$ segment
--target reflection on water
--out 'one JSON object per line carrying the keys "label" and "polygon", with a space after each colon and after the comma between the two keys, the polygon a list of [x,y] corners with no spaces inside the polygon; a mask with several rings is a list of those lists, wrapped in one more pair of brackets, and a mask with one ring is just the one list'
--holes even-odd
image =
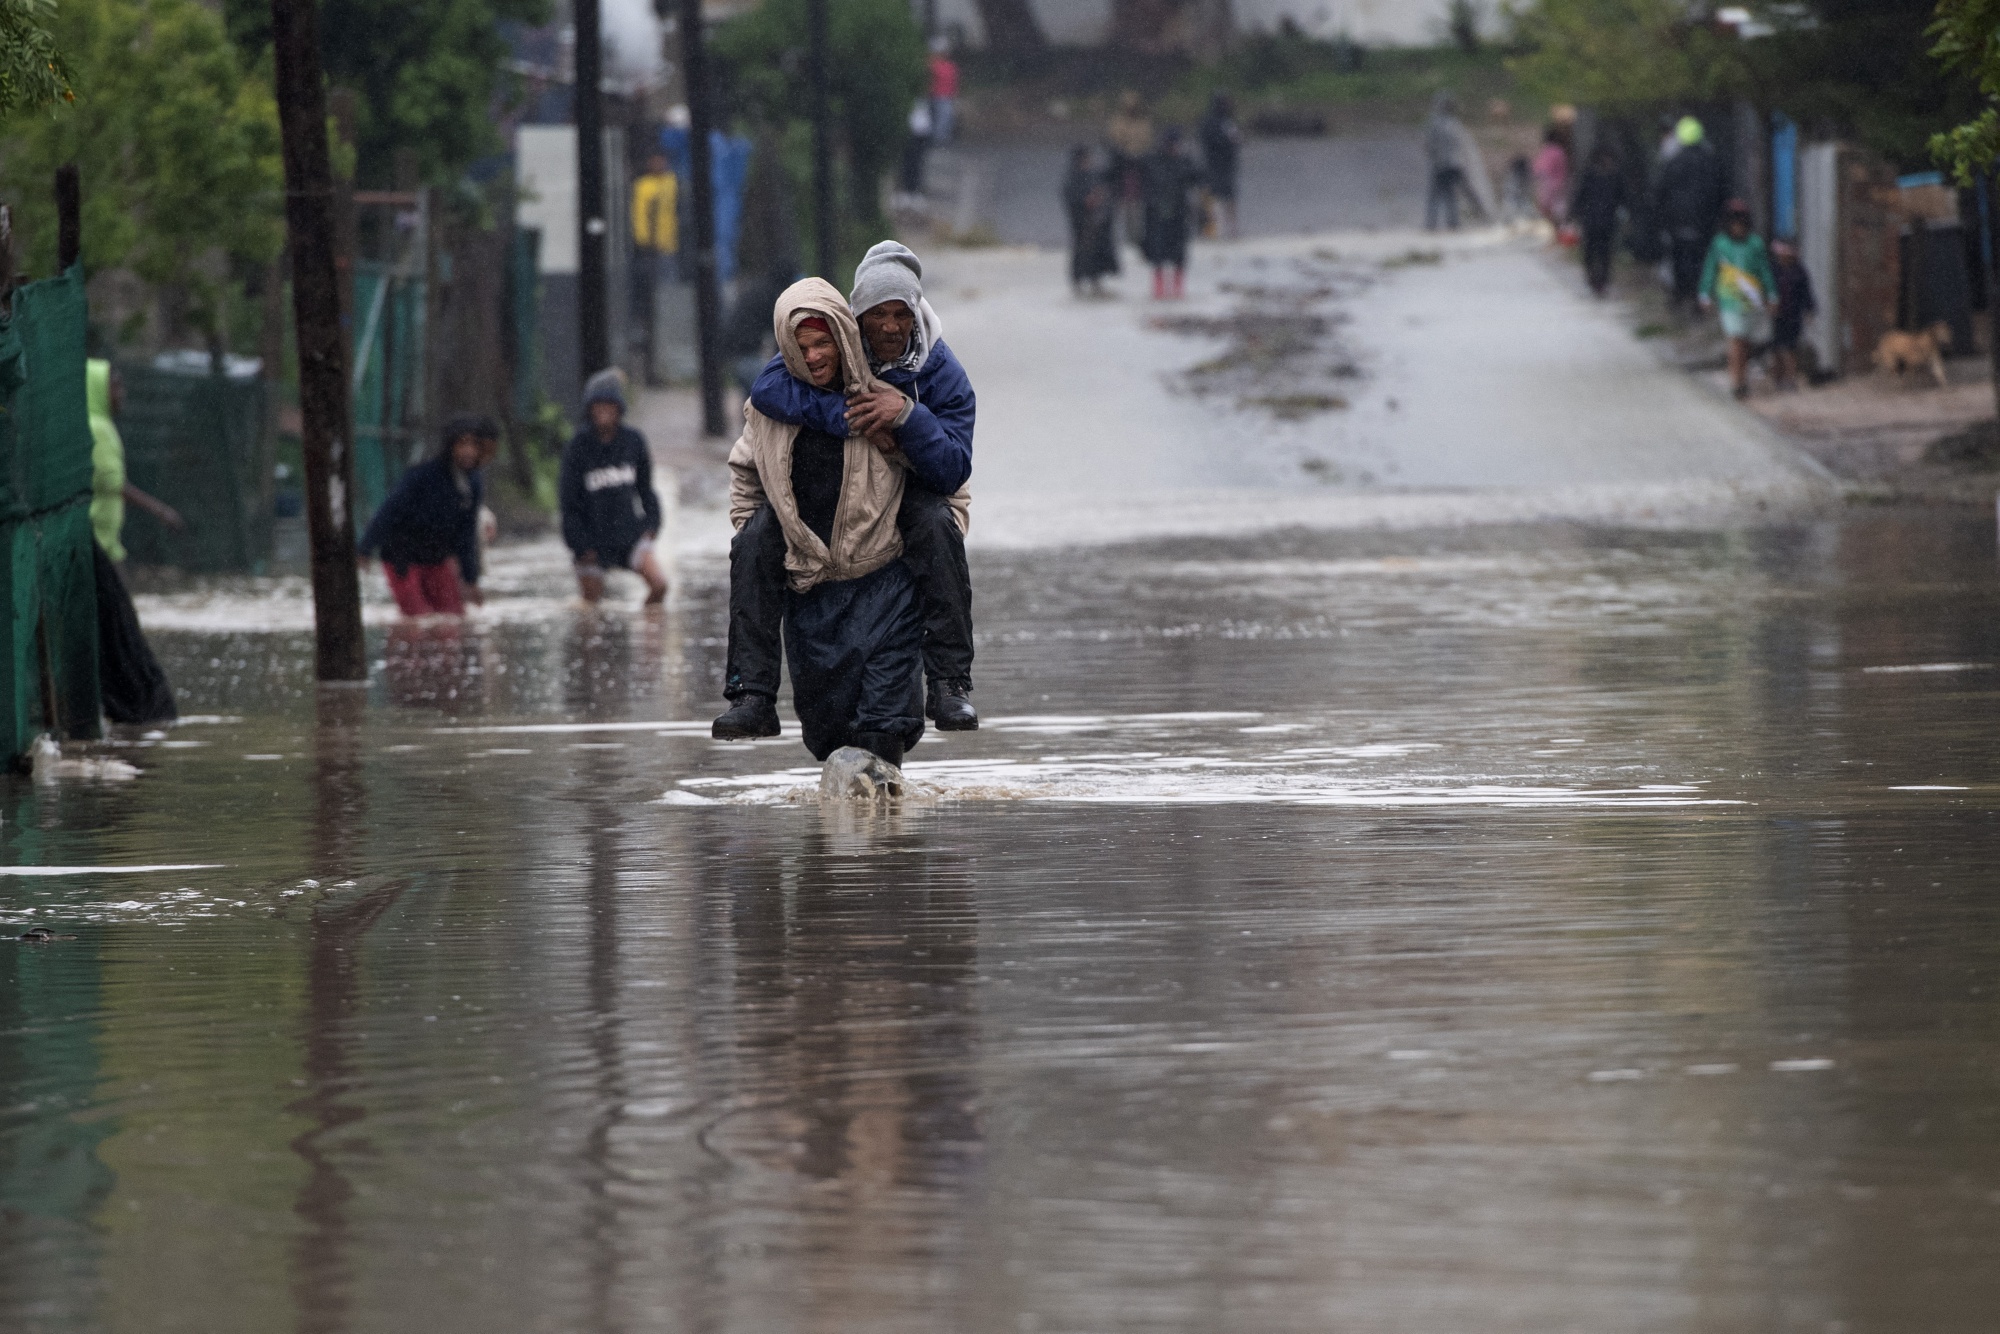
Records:
{"label": "reflection on water", "polygon": [[1994,561],[1986,526],[1874,515],[1837,527],[1729,537],[1529,530],[1425,537],[1312,537],[996,557],[981,563],[981,733],[925,740],[912,765],[934,799],[875,816],[795,800],[806,760],[797,739],[723,748],[705,738],[721,647],[720,568],[690,570],[671,613],[569,608],[561,568],[518,589],[542,614],[377,630],[368,689],[314,690],[302,638],[253,628],[268,593],[215,597],[159,641],[195,724],[119,739],[143,777],[129,785],[9,788],[0,828],[0,926],[49,925],[76,940],[0,947],[0,1294],[9,1327],[36,1330],[1438,1330],[1986,1330],[2000,1289],[2000,925]]}

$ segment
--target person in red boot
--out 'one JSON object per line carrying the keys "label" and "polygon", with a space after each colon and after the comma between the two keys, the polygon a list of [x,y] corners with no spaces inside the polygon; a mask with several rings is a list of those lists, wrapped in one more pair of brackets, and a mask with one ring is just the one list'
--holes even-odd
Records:
{"label": "person in red boot", "polygon": [[478,586],[481,570],[478,526],[483,496],[482,469],[498,440],[499,430],[490,419],[460,414],[446,423],[441,450],[429,460],[407,470],[375,514],[357,548],[364,561],[380,553],[390,590],[404,616],[463,615],[466,604],[484,601]]}
{"label": "person in red boot", "polygon": [[1158,148],[1142,162],[1142,189],[1144,224],[1141,248],[1145,259],[1153,267],[1155,300],[1183,297],[1189,239],[1196,216],[1191,195],[1202,183],[1205,174],[1184,149],[1182,133],[1176,126],[1164,130]]}

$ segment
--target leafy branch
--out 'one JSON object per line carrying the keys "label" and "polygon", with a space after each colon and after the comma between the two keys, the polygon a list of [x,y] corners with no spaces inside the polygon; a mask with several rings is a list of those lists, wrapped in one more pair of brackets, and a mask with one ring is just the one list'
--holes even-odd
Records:
{"label": "leafy branch", "polygon": [[49,27],[56,17],[57,0],[0,0],[0,116],[24,110],[43,110],[75,99],[70,69]]}

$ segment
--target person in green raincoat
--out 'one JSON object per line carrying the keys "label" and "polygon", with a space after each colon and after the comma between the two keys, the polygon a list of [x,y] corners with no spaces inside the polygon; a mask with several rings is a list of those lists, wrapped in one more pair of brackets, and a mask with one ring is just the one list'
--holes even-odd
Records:
{"label": "person in green raincoat", "polygon": [[136,504],[175,530],[185,529],[185,521],[175,509],[127,482],[122,438],[113,419],[123,393],[109,360],[91,358],[86,363],[87,407],[93,440],[92,455],[93,491],[90,514],[94,537],[114,562],[122,563],[127,555],[121,539],[126,503]]}
{"label": "person in green raincoat", "polygon": [[90,358],[86,364],[87,409],[92,435],[93,494],[89,512],[93,530],[98,634],[100,702],[106,716],[116,723],[141,725],[167,721],[177,718],[177,707],[170,685],[139,624],[133,602],[118,570],[126,555],[121,539],[125,505],[130,500],[176,530],[186,526],[176,510],[130,484],[126,479],[123,444],[113,418],[122,394],[109,361]]}

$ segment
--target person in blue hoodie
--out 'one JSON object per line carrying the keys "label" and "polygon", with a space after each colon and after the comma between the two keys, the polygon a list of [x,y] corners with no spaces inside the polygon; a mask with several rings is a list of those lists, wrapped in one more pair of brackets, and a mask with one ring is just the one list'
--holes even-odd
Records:
{"label": "person in blue hoodie", "polygon": [[647,585],[646,605],[659,605],[667,597],[668,583],[654,547],[662,522],[661,504],[653,486],[651,452],[643,435],[625,424],[626,403],[621,372],[606,369],[591,377],[584,392],[587,423],[564,449],[558,487],[563,539],[573,556],[580,593],[586,602],[596,604],[604,595],[606,570],[623,568],[639,575]]}
{"label": "person in blue hoodie", "polygon": [[444,427],[441,449],[432,458],[407,470],[376,512],[357,547],[363,562],[380,553],[390,590],[405,616],[462,615],[466,604],[484,601],[478,586],[481,570],[478,526],[483,498],[482,469],[498,440],[499,429],[490,419],[463,414],[452,417]]}
{"label": "person in blue hoodie", "polygon": [[[834,437],[887,436],[910,473],[897,518],[906,562],[916,581],[923,607],[926,713],[941,731],[976,730],[979,718],[971,700],[973,651],[970,574],[965,552],[976,401],[970,379],[941,336],[942,324],[923,296],[921,259],[899,243],[887,240],[873,247],[857,268],[849,304],[859,321],[873,376],[890,387],[852,396],[814,387],[789,374],[781,357],[772,359],[753,384],[749,404],[770,420],[816,430]],[[744,524],[732,543],[726,695],[732,707],[714,721],[712,734],[723,741],[779,735],[776,707],[786,572],[784,534],[766,506]]]}

